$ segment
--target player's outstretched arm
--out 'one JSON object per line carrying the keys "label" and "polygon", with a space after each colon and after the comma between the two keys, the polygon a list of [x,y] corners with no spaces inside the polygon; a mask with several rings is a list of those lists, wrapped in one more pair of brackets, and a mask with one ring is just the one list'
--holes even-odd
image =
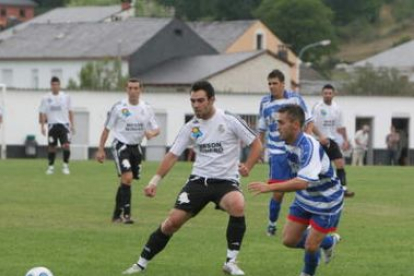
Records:
{"label": "player's outstretched arm", "polygon": [[146,130],[145,132],[145,136],[147,140],[149,140],[159,135],[160,131],[160,130],[158,127],[157,129],[151,130]]}
{"label": "player's outstretched arm", "polygon": [[175,164],[179,157],[170,152],[168,152],[165,156],[158,168],[156,173],[151,179],[148,184],[144,189],[144,194],[149,197],[153,197],[156,195],[157,187],[163,178]]}

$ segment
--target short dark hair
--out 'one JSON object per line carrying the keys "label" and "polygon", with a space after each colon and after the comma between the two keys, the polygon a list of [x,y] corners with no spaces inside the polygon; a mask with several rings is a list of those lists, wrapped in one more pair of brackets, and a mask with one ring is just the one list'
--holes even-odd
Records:
{"label": "short dark hair", "polygon": [[322,90],[329,89],[333,90],[331,91],[335,91],[335,90],[334,86],[330,84],[327,84],[323,86]]}
{"label": "short dark hair", "polygon": [[128,81],[128,83],[138,83],[140,88],[143,86],[142,81],[137,78],[131,77],[133,78],[129,78]]}
{"label": "short dark hair", "polygon": [[203,80],[204,81],[199,81],[194,83],[191,88],[191,91],[189,92],[194,92],[199,90],[203,90],[206,92],[207,96],[208,100],[209,99],[215,96],[215,92],[213,87],[210,82]]}
{"label": "short dark hair", "polygon": [[275,78],[276,78],[280,81],[283,82],[285,81],[285,77],[283,73],[280,70],[276,69],[272,71],[268,74],[268,79]]}
{"label": "short dark hair", "polygon": [[57,82],[60,83],[60,79],[58,77],[54,76],[52,76],[51,81],[51,83]]}
{"label": "short dark hair", "polygon": [[286,113],[290,121],[297,121],[299,122],[301,127],[303,127],[305,122],[305,114],[303,110],[299,105],[294,105],[290,104],[282,107],[278,110],[278,113]]}

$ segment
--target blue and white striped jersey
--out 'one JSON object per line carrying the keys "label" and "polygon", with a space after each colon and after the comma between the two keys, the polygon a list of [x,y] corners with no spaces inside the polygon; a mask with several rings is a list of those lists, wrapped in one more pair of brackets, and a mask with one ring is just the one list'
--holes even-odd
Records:
{"label": "blue and white striped jersey", "polygon": [[304,110],[305,114],[306,123],[312,121],[311,116],[305,103],[300,95],[294,92],[288,91],[284,91],[283,99],[275,99],[270,95],[264,96],[261,101],[260,106],[258,125],[258,132],[267,132],[267,147],[269,155],[276,155],[285,153],[285,143],[279,136],[279,132],[277,120],[277,113],[280,108],[286,105],[299,105]]}
{"label": "blue and white striped jersey", "polygon": [[336,176],[328,156],[320,145],[318,141],[306,133],[301,133],[293,145],[286,145],[288,163],[291,168],[293,176],[304,180],[308,182],[308,187],[303,190],[296,191],[296,195],[295,199],[296,203],[309,212],[319,214],[337,214],[343,207],[343,196],[344,192],[340,181]]}

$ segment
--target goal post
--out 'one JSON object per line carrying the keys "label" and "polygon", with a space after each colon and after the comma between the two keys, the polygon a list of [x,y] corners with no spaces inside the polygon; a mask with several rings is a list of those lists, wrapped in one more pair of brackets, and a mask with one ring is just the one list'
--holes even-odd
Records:
{"label": "goal post", "polygon": [[2,111],[3,122],[1,123],[0,130],[0,141],[1,145],[0,158],[2,159],[6,159],[7,152],[6,147],[7,147],[6,142],[6,124],[5,120],[6,108],[5,101],[6,103],[6,85],[0,83],[0,107]]}

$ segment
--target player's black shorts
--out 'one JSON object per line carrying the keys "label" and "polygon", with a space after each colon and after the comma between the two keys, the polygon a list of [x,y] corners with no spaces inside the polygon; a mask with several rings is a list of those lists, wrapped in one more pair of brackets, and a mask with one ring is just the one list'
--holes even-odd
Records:
{"label": "player's black shorts", "polygon": [[47,126],[49,127],[48,134],[48,145],[51,146],[57,146],[59,140],[60,145],[67,144],[71,143],[70,142],[70,133],[69,126],[64,124],[54,124]]}
{"label": "player's black shorts", "polygon": [[327,154],[330,160],[334,160],[343,158],[342,152],[338,144],[334,141],[330,139],[329,140],[329,144],[327,145],[322,145],[323,148]]}
{"label": "player's black shorts", "polygon": [[239,183],[235,181],[224,179],[207,178],[199,177],[191,174],[185,186],[183,187],[178,196],[174,207],[177,209],[183,210],[190,213],[195,216],[210,202],[214,202],[216,206],[216,209],[221,209],[219,205],[221,199],[228,193],[233,191],[237,191],[241,192],[239,187]]}
{"label": "player's black shorts", "polygon": [[142,154],[141,145],[130,145],[124,144],[118,141],[114,141],[112,147],[112,151],[116,166],[117,170],[119,176],[126,172],[133,172],[133,179],[139,179],[141,170]]}

